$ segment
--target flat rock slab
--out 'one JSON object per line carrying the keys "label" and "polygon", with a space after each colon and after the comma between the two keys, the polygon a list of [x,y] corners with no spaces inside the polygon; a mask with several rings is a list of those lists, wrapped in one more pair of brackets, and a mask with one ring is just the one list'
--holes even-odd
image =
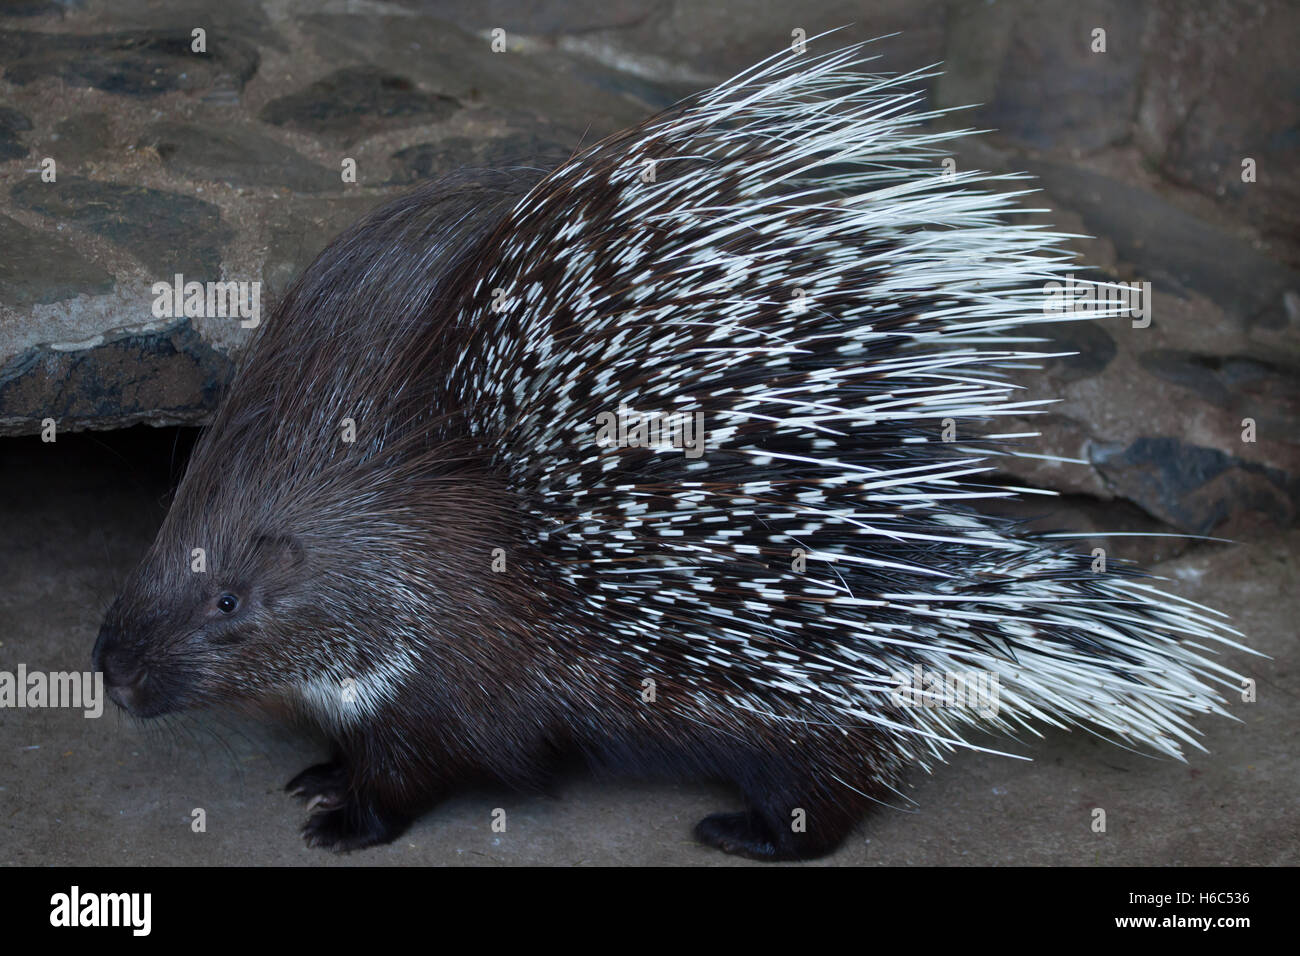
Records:
{"label": "flat rock slab", "polygon": [[93,260],[80,254],[72,244],[56,235],[31,229],[10,217],[0,215],[0,245],[6,252],[0,260],[0,302],[19,309],[33,305],[59,302],[81,295],[95,296],[108,294],[115,286],[114,277]]}
{"label": "flat rock slab", "polygon": [[[0,230],[0,435],[33,433],[51,416],[62,430],[203,421],[213,408],[248,332],[236,321],[217,317],[181,319],[155,315],[153,285],[160,281],[261,281],[266,311],[333,235],[416,180],[476,164],[552,159],[642,118],[681,92],[575,54],[492,53],[487,36],[395,6],[378,15],[318,13],[316,4],[268,5],[244,0],[221,6],[183,1],[160,13],[154,4],[126,0],[112,4],[34,6],[0,16],[0,187],[4,193]],[[203,53],[193,49],[193,27],[207,23]],[[356,166],[355,182],[343,180],[343,165]]]}
{"label": "flat rock slab", "polygon": [[441,123],[462,107],[455,97],[418,90],[412,81],[401,75],[369,67],[353,67],[336,71],[298,92],[272,100],[259,113],[264,122],[334,138],[345,144],[351,144],[376,133],[396,128]]}
{"label": "flat rock slab", "polygon": [[297,151],[254,129],[213,129],[193,124],[164,122],[148,128],[140,141],[139,148],[153,150],[169,170],[194,180],[221,182],[231,186],[262,187],[270,189],[288,189],[298,194],[337,190],[339,176],[336,172],[309,160]]}
{"label": "flat rock slab", "polygon": [[233,236],[233,229],[221,219],[220,208],[209,202],[176,192],[66,176],[51,184],[28,179],[11,188],[10,199],[16,206],[64,223],[68,223],[113,242],[158,276],[179,272],[200,281],[221,279],[222,248]]}
{"label": "flat rock slab", "polygon": [[94,34],[61,34],[15,30],[0,31],[0,61],[5,64],[5,80],[21,86],[52,78],[69,85],[89,87],[109,93],[140,97],[154,97],[175,91],[192,91],[212,88],[220,81],[232,81],[240,88],[256,73],[260,58],[256,49],[233,33],[212,38],[211,52],[195,56],[191,31],[183,29],[156,29]]}
{"label": "flat rock slab", "polygon": [[[1132,5],[1116,0],[950,4],[941,0],[881,0],[867,24],[833,3],[790,20],[783,5],[712,4],[705,9],[641,0],[528,4],[451,1],[435,7],[412,0],[363,5],[287,0],[88,1],[68,4],[33,0],[0,10],[0,435],[33,434],[51,417],[63,431],[206,420],[249,333],[232,317],[175,318],[153,314],[153,283],[172,280],[260,282],[264,315],[332,235],[411,184],[466,166],[546,165],[804,37],[837,29],[825,47],[897,32],[867,48],[881,70],[906,71],[945,60],[948,73],[928,82],[937,107],[982,103],[951,122],[996,130],[958,146],[960,167],[1031,172],[1047,193],[1024,200],[1055,211],[1035,218],[1094,238],[1073,243],[1094,280],[1151,281],[1156,312],[1149,329],[1122,323],[1058,323],[1047,329],[1059,349],[1077,352],[1026,378],[1029,398],[1062,398],[1045,416],[1019,424],[1044,433],[1027,451],[1080,462],[1008,456],[995,464],[1016,482],[1136,507],[1165,531],[1230,534],[1293,523],[1300,512],[1300,244],[1295,235],[1300,146],[1293,135],[1300,70],[1292,53],[1300,9],[1268,0],[1243,13],[1230,3]],[[506,52],[493,52],[493,30],[505,30]]]}
{"label": "flat rock slab", "polygon": [[132,424],[183,424],[192,421],[196,396],[203,405],[214,405],[230,375],[230,360],[207,343],[189,323],[181,320],[150,331],[127,332],[111,337],[93,349],[48,347],[31,348],[0,371],[0,403],[18,415],[51,417],[57,422],[77,420],[89,427],[121,427]]}

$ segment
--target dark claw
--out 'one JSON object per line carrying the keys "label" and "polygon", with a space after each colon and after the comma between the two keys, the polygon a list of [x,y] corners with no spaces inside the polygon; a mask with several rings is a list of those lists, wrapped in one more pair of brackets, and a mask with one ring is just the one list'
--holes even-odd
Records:
{"label": "dark claw", "polygon": [[404,831],[410,821],[399,821],[383,818],[373,810],[353,801],[335,809],[320,809],[312,815],[302,829],[302,836],[309,846],[325,848],[337,852],[346,852],[376,845],[389,843]]}
{"label": "dark claw", "polygon": [[405,829],[410,821],[383,815],[361,796],[351,791],[345,771],[337,763],[325,763],[310,767],[293,778],[285,787],[288,793],[306,802],[311,815],[302,829],[302,836],[309,846],[326,848],[338,852],[345,852],[391,841]]}
{"label": "dark claw", "polygon": [[333,763],[323,763],[308,768],[293,778],[285,787],[286,792],[306,802],[310,810],[339,808],[346,803],[348,786],[346,776],[341,767]]}

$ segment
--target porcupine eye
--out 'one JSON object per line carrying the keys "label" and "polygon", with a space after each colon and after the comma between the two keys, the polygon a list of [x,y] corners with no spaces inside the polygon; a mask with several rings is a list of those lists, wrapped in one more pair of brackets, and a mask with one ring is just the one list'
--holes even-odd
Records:
{"label": "porcupine eye", "polygon": [[238,598],[234,594],[228,593],[224,593],[217,599],[217,608],[225,614],[231,614],[238,608],[239,604]]}

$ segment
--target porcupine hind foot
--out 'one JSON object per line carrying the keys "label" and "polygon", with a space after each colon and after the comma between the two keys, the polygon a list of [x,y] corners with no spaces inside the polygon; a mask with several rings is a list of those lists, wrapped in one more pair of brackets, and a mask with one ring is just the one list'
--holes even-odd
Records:
{"label": "porcupine hind foot", "polygon": [[755,859],[772,860],[778,858],[776,844],[767,828],[749,811],[735,813],[720,813],[711,815],[698,822],[694,830],[694,835],[698,841],[726,852]]}
{"label": "porcupine hind foot", "polygon": [[821,857],[835,850],[853,826],[852,821],[842,828],[822,826],[815,832],[793,830],[794,820],[782,825],[766,820],[763,815],[751,809],[742,812],[713,814],[699,821],[694,830],[695,837],[700,842],[728,853],[762,861],[803,860]]}
{"label": "porcupine hind foot", "polygon": [[[803,784],[785,785],[772,780],[768,785],[746,788],[747,808],[744,812],[713,814],[701,820],[693,831],[699,842],[732,854],[763,861],[800,860],[818,858],[834,851],[850,833],[866,809],[859,791],[848,789],[831,793]],[[800,773],[798,780],[817,779]]]}
{"label": "porcupine hind foot", "polygon": [[307,845],[344,852],[390,842],[402,833],[409,825],[414,816],[384,811],[365,794],[350,790],[345,770],[338,763],[326,763],[311,766],[293,778],[285,788],[290,794],[304,800],[311,815],[301,831]]}

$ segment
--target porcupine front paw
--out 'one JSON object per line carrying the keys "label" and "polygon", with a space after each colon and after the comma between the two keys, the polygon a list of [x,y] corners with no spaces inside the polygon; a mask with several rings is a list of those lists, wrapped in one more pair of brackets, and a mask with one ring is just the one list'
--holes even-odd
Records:
{"label": "porcupine front paw", "polygon": [[302,829],[302,835],[307,845],[343,852],[390,842],[406,829],[411,820],[382,813],[363,797],[350,793],[345,771],[336,763],[326,763],[310,767],[293,778],[286,786],[286,791],[304,801],[312,814]]}
{"label": "porcupine front paw", "polygon": [[391,842],[409,826],[410,819],[386,816],[362,801],[354,800],[337,809],[319,810],[312,815],[302,829],[302,837],[309,846],[324,848],[337,852],[346,852]]}

